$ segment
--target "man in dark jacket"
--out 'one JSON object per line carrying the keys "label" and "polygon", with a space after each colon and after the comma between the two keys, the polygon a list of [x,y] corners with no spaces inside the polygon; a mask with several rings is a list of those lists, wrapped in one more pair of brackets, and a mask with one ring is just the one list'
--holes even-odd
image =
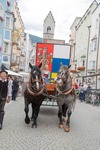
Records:
{"label": "man in dark jacket", "polygon": [[12,94],[12,100],[14,100],[15,102],[18,92],[19,86],[19,82],[18,77],[15,77],[13,81]]}
{"label": "man in dark jacket", "polygon": [[7,73],[6,71],[1,71],[0,74],[0,131],[2,129],[4,114],[4,108],[6,101],[9,102],[8,95],[8,86]]}

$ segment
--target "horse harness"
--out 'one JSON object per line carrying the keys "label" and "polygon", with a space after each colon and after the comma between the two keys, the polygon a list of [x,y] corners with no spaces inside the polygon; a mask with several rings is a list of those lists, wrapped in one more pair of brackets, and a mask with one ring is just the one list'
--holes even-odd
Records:
{"label": "horse harness", "polygon": [[[35,79],[31,78],[31,75],[28,83],[27,81],[27,89],[29,94],[33,96],[37,96],[41,95],[44,91],[44,85],[43,85],[41,90],[38,92],[34,92],[31,88],[31,79],[34,83],[35,82],[44,83],[43,77],[40,78],[42,79]],[[43,82],[41,82],[41,81],[42,81]]]}

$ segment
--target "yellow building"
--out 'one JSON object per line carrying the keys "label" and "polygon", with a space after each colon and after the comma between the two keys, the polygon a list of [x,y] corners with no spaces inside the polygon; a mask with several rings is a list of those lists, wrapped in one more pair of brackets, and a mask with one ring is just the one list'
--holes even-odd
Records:
{"label": "yellow building", "polygon": [[12,55],[11,64],[11,70],[18,72],[19,71],[24,71],[25,54],[24,49],[24,29],[25,29],[20,13],[18,6],[18,4],[16,0],[15,0],[14,9],[14,18],[15,16],[14,23],[14,29],[12,35],[12,52],[11,57]]}

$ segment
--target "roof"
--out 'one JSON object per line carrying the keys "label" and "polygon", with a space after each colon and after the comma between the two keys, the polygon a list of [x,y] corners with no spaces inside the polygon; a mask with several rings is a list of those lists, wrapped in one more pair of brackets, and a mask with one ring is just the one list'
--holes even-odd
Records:
{"label": "roof", "polygon": [[55,24],[55,21],[51,11],[49,11],[49,12],[44,21],[44,22],[48,19],[50,18],[48,17],[51,17]]}
{"label": "roof", "polygon": [[33,35],[29,34],[30,37],[32,41],[32,43],[42,42],[43,40],[43,38]]}

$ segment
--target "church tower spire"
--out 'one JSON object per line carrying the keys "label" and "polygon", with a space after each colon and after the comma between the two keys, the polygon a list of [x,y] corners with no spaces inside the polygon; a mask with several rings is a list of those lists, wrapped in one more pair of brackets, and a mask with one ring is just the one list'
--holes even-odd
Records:
{"label": "church tower spire", "polygon": [[43,26],[43,39],[54,39],[54,33],[55,25],[55,21],[51,11],[50,10],[47,16],[44,21]]}

